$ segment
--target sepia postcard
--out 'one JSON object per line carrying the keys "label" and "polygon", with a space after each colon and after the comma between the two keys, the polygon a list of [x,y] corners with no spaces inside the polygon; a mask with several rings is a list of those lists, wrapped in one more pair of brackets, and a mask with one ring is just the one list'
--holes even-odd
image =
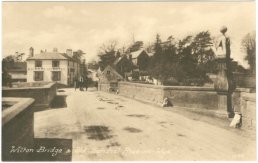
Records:
{"label": "sepia postcard", "polygon": [[2,139],[1,153],[2,161],[256,161],[256,17],[256,1],[250,1],[162,1],[133,1],[75,1],[3,1],[2,6]]}

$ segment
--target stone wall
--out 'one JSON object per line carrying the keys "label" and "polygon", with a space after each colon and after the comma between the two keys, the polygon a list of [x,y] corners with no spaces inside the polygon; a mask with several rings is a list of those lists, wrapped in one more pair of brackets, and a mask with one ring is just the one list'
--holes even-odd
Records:
{"label": "stone wall", "polygon": [[217,109],[218,101],[217,93],[215,92],[213,88],[205,87],[197,87],[175,86],[161,86],[145,84],[133,83],[123,82],[119,82],[119,94],[132,98],[160,105],[162,104],[164,98],[167,97],[172,105],[174,106],[187,107],[192,107],[210,109]]}
{"label": "stone wall", "polygon": [[256,94],[254,93],[243,93],[241,99],[241,110],[243,117],[243,128],[248,130],[252,130],[255,131],[256,129]]}
{"label": "stone wall", "polygon": [[7,108],[2,112],[3,114],[2,118],[3,122],[2,127],[2,160],[5,161],[30,161],[30,153],[26,153],[10,152],[12,148],[12,147],[17,148],[20,146],[23,147],[29,148],[29,149],[34,147],[34,143],[33,140],[34,136],[33,127],[34,122],[33,121],[34,113],[33,108],[31,105],[33,101],[32,99],[28,98],[3,98],[3,102],[8,102],[14,99],[14,100],[18,101],[16,102],[18,103],[9,108]]}
{"label": "stone wall", "polygon": [[213,88],[207,87],[197,87],[179,86],[164,86],[163,89],[164,93],[164,97],[168,97],[173,106],[187,107],[192,108],[199,108],[215,110],[219,109],[218,106],[218,97],[217,92],[215,92]]}
{"label": "stone wall", "polygon": [[119,94],[123,95],[124,96],[147,102],[158,104],[162,104],[163,99],[164,97],[164,93],[162,87],[163,86],[151,85],[147,84],[143,84],[124,82],[119,82],[118,84]]}
{"label": "stone wall", "polygon": [[256,88],[256,78],[255,74],[251,74],[239,73],[234,73],[234,77],[236,81],[237,86],[239,87],[252,88]]}
{"label": "stone wall", "polygon": [[[214,88],[210,87],[204,87],[182,86],[159,86],[155,85],[134,83],[124,82],[119,82],[118,85],[119,94],[123,96],[154,104],[161,106],[163,99],[167,97],[173,106],[183,107],[189,110],[193,111],[198,109],[199,110],[210,111],[219,116],[227,118],[227,103],[226,96],[217,93]],[[232,95],[232,101],[235,111],[242,112],[241,103],[242,94],[245,92],[250,92],[250,89],[241,88],[237,88]],[[245,111],[243,114],[247,114]]]}
{"label": "stone wall", "polygon": [[98,89],[99,91],[110,92],[116,92],[118,88],[118,82],[99,82],[98,85]]}
{"label": "stone wall", "polygon": [[[39,87],[36,86],[32,87],[26,87],[8,88],[3,88],[2,93],[3,97],[29,97],[34,99],[35,100],[34,105],[39,106],[48,106],[54,98],[56,95],[56,83],[47,83],[49,84],[42,85]],[[29,85],[28,82],[27,85]]]}

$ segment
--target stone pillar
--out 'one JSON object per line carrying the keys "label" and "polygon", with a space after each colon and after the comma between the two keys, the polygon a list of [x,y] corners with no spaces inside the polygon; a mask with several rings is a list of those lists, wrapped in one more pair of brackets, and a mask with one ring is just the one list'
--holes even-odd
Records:
{"label": "stone pillar", "polygon": [[225,34],[227,30],[227,28],[226,27],[222,27],[220,31],[222,34],[218,39],[216,43],[216,59],[218,67],[217,68],[218,71],[217,78],[214,84],[214,87],[217,92],[219,101],[218,104],[218,109],[225,110],[227,110],[229,119],[234,117],[234,110],[232,104],[232,94],[235,88],[233,80],[233,75],[231,69],[231,65],[230,52],[231,54],[230,47],[230,39]]}
{"label": "stone pillar", "polygon": [[217,91],[218,97],[218,109],[221,110],[229,110],[228,107],[228,101],[230,102],[228,98],[230,99],[228,89],[229,91],[229,85],[226,70],[227,72],[226,59],[222,58],[224,59],[217,59],[217,66],[218,72],[217,77],[214,84],[215,90]]}
{"label": "stone pillar", "polygon": [[224,92],[225,93],[228,91],[229,87],[229,85],[227,75],[227,71],[226,58],[219,58],[215,60],[217,61],[217,68],[218,72],[216,80],[214,84],[215,90],[222,93]]}

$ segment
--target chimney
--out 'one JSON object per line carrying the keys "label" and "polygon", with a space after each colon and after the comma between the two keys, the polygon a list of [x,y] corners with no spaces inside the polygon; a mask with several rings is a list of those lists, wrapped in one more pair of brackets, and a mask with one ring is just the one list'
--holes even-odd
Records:
{"label": "chimney", "polygon": [[33,47],[30,47],[29,52],[29,57],[33,57],[34,55],[34,51]]}
{"label": "chimney", "polygon": [[56,53],[58,53],[58,49],[57,48],[53,48],[53,52]]}
{"label": "chimney", "polygon": [[69,57],[72,57],[73,56],[73,52],[72,49],[68,49],[67,48],[66,53]]}

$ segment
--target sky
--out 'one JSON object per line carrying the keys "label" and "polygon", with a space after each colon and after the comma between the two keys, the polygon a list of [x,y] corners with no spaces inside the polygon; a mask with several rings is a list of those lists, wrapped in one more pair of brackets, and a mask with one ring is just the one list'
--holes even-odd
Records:
{"label": "sky", "polygon": [[85,59],[89,61],[96,59],[99,49],[102,44],[106,44],[112,40],[116,40],[119,47],[130,45],[134,41],[140,40],[147,44],[154,42],[157,33],[159,33],[162,40],[166,40],[171,35],[178,40],[188,35],[194,35],[202,31],[210,31],[212,36],[216,36],[220,35],[219,29],[222,25],[227,26],[228,30],[227,34],[231,39],[231,44],[232,58],[247,68],[247,64],[243,59],[245,54],[241,48],[241,39],[248,33],[255,31],[256,27],[255,10],[255,2],[249,2],[152,2],[2,2],[2,48],[3,56],[14,54],[16,51],[27,54],[29,53],[29,48],[33,47],[36,54],[40,52],[41,49],[51,51],[55,48],[60,52],[64,52],[68,49],[76,50],[80,49],[86,52]]}

